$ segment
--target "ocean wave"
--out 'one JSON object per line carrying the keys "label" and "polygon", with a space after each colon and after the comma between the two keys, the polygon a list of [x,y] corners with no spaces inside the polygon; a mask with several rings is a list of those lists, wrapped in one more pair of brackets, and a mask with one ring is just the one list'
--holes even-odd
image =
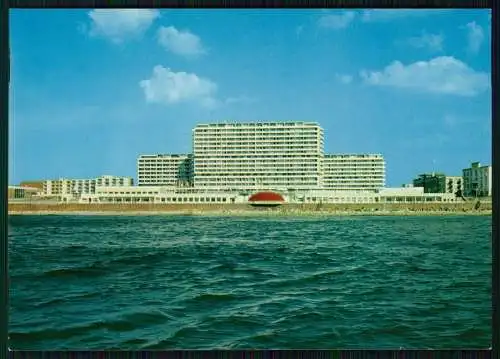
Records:
{"label": "ocean wave", "polygon": [[74,267],[58,268],[45,271],[39,274],[39,276],[47,277],[62,278],[76,277],[79,278],[88,277],[86,278],[98,277],[107,274],[106,270],[97,264],[93,263],[86,266]]}
{"label": "ocean wave", "polygon": [[28,217],[17,218],[12,225],[10,243],[10,326],[11,348],[22,349],[135,349],[292,348],[415,347],[486,347],[490,341],[491,293],[490,218],[469,217],[444,223],[441,218],[396,219],[359,217],[353,220],[329,218],[244,219],[189,217],[86,217],[68,218],[60,217],[37,217],[33,223]]}

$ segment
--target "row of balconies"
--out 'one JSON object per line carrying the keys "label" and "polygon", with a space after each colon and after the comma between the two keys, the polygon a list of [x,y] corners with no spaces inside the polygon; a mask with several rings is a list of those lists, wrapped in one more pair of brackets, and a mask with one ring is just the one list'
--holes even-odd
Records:
{"label": "row of balconies", "polygon": [[246,174],[240,174],[237,176],[232,175],[234,174],[229,174],[212,174],[200,175],[193,178],[195,182],[202,180],[206,181],[210,180],[214,180],[218,182],[225,182],[230,181],[237,182],[245,180],[252,182],[253,181],[268,181],[272,180],[275,181],[277,180],[285,182],[290,179],[299,180],[309,181],[313,180],[316,181],[319,179],[313,175],[307,176],[307,174],[289,174],[281,176],[271,176],[265,173],[260,173],[249,176]]}
{"label": "row of balconies", "polygon": [[250,148],[235,147],[233,148],[225,146],[219,147],[208,147],[195,149],[195,156],[200,156],[210,154],[240,154],[249,155],[262,153],[262,154],[266,153],[273,154],[277,156],[282,153],[293,153],[297,154],[306,153],[316,154],[316,156],[320,156],[320,152],[314,147],[310,147],[300,146],[290,147],[286,148],[277,146],[273,148],[267,147],[254,147]]}
{"label": "row of balconies", "polygon": [[339,179],[348,179],[353,178],[351,179],[362,178],[384,178],[386,174],[376,174],[370,173],[368,174],[362,174],[356,175],[348,174],[341,176],[328,176],[324,175],[323,177],[326,181],[327,180],[333,181]]}
{"label": "row of balconies", "polygon": [[382,166],[375,165],[365,166],[354,166],[350,165],[352,166],[345,166],[333,168],[329,167],[322,166],[324,170],[330,173],[344,172],[347,171],[353,172],[364,171],[384,171],[386,167]]}
{"label": "row of balconies", "polygon": [[286,128],[275,126],[248,126],[245,128],[237,128],[233,127],[219,128],[194,128],[194,134],[197,135],[203,133],[233,133],[256,132],[266,132],[287,133],[311,131],[324,133],[322,128],[315,126],[293,126]]}
{"label": "row of balconies", "polygon": [[299,141],[306,141],[310,143],[318,143],[322,141],[316,136],[307,136],[285,137],[273,137],[259,138],[255,137],[215,137],[197,138],[194,142],[195,146],[199,142],[208,143],[206,142],[241,143],[266,143],[270,142],[283,143],[287,144],[290,143],[295,143]]}
{"label": "row of balconies", "polygon": [[334,163],[325,162],[323,159],[322,162],[325,168],[335,168],[347,166],[380,166],[385,167],[385,161],[381,160],[374,160],[352,161],[345,161]]}
{"label": "row of balconies", "polygon": [[212,159],[225,160],[232,160],[241,162],[248,161],[252,161],[272,159],[276,160],[291,159],[297,161],[320,161],[320,156],[316,154],[306,154],[302,153],[292,154],[280,154],[280,156],[276,156],[275,154],[260,154],[258,155],[241,153],[243,154],[236,154],[230,155],[224,152],[220,154],[209,154],[197,155],[194,163],[201,161]]}
{"label": "row of balconies", "polygon": [[234,141],[230,141],[225,139],[221,140],[212,139],[204,141],[198,141],[193,144],[194,147],[206,146],[210,144],[215,145],[227,145],[236,146],[240,145],[242,146],[246,145],[251,147],[255,145],[265,144],[267,146],[274,144],[275,145],[295,145],[306,144],[319,146],[321,143],[316,139],[306,139],[298,138],[295,140],[284,140],[262,139],[263,140],[255,139],[250,139],[246,140],[238,139],[234,139]]}
{"label": "row of balconies", "polygon": [[177,175],[183,176],[187,176],[191,174],[193,172],[183,172],[179,173],[179,171],[167,169],[164,169],[160,167],[154,167],[145,169],[143,168],[139,169],[138,173],[140,174],[151,173],[161,173],[174,175],[179,176]]}
{"label": "row of balconies", "polygon": [[246,167],[250,168],[265,167],[275,168],[282,167],[307,168],[313,168],[318,169],[318,163],[306,163],[308,164],[298,163],[275,162],[265,161],[267,162],[242,163],[234,162],[228,163],[230,162],[219,163],[221,162],[209,163],[201,163],[195,165],[195,169],[202,167],[216,167],[220,168],[229,167]]}

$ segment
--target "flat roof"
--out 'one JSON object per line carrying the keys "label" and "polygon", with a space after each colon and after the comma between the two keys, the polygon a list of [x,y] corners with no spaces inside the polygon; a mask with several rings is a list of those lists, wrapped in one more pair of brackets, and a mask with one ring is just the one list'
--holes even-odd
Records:
{"label": "flat roof", "polygon": [[270,125],[274,126],[278,125],[287,126],[297,126],[301,125],[316,126],[320,126],[318,122],[295,121],[289,121],[261,122],[256,121],[254,122],[236,122],[217,122],[211,123],[197,124],[193,130],[199,127],[225,127],[229,126],[236,127],[252,126],[253,127],[266,126],[270,126]]}
{"label": "flat roof", "polygon": [[165,158],[176,158],[189,157],[193,155],[191,154],[155,154],[153,155],[139,155],[138,159],[146,159]]}
{"label": "flat roof", "polygon": [[337,154],[325,154],[324,157],[383,157],[383,155],[382,154],[366,153],[339,153]]}

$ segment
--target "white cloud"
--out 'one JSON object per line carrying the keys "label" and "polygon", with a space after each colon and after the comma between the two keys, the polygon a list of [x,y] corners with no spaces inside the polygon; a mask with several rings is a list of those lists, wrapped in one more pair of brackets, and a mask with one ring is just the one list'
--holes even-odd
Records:
{"label": "white cloud", "polygon": [[350,84],[353,80],[353,76],[345,74],[337,74],[335,75],[337,80],[338,81],[343,84]]}
{"label": "white cloud", "polygon": [[153,74],[151,78],[146,80],[140,81],[139,85],[143,90],[147,101],[153,103],[161,103],[169,105],[184,102],[194,102],[199,104],[204,107],[211,108],[216,107],[219,101],[214,97],[217,91],[217,84],[208,79],[202,78],[193,73],[179,72],[173,72],[171,69],[158,65],[153,68]]}
{"label": "white cloud", "polygon": [[423,16],[432,15],[436,14],[440,12],[439,10],[421,9],[377,9],[373,10],[367,10],[363,11],[361,18],[363,22],[380,22],[391,21],[405,18],[410,17],[416,17]]}
{"label": "white cloud", "polygon": [[159,11],[154,9],[97,9],[89,12],[88,15],[91,20],[90,35],[95,36],[102,36],[107,38],[116,43],[122,43],[126,38],[137,36],[142,34],[150,27],[154,20],[160,16]]}
{"label": "white cloud", "polygon": [[474,21],[469,23],[465,26],[468,32],[468,51],[472,53],[477,53],[479,50],[484,40],[484,33],[483,28]]}
{"label": "white cloud", "polygon": [[437,57],[429,61],[421,61],[406,65],[396,60],[381,71],[361,71],[360,75],[366,84],[377,86],[384,86],[407,89],[411,89],[419,91],[440,94],[445,94],[463,96],[474,96],[481,92],[489,89],[490,85],[490,78],[489,74],[482,72],[477,72],[462,62],[452,57]]}
{"label": "white cloud", "polygon": [[338,11],[334,13],[329,11],[327,14],[321,16],[318,21],[318,24],[320,27],[334,29],[342,29],[347,27],[355,18],[355,12],[351,11]]}
{"label": "white cloud", "polygon": [[198,56],[207,52],[203,47],[200,38],[187,30],[183,31],[178,31],[173,25],[168,27],[160,27],[158,31],[158,42],[169,51],[176,54],[184,56]]}
{"label": "white cloud", "polygon": [[413,37],[408,40],[409,44],[414,47],[419,48],[426,48],[432,51],[438,52],[443,50],[444,35],[440,34],[428,34],[424,32],[421,36]]}

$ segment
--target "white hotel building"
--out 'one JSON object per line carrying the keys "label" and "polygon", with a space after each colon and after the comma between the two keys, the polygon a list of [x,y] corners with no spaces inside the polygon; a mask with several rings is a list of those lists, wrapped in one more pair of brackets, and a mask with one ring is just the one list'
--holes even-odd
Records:
{"label": "white hotel building", "polygon": [[323,157],[323,130],[317,123],[303,122],[283,122],[263,123],[236,123],[202,124],[196,126],[193,130],[194,187],[202,189],[223,190],[248,190],[269,189],[276,190],[321,188],[322,184],[321,170]]}

